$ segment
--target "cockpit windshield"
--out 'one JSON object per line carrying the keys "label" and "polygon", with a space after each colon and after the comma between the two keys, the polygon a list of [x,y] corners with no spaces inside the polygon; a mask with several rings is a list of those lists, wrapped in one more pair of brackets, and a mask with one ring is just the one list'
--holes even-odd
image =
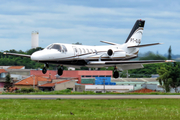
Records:
{"label": "cockpit windshield", "polygon": [[65,45],[62,45],[62,47],[65,53],[66,51],[67,53],[67,49]]}
{"label": "cockpit windshield", "polygon": [[50,45],[46,48],[49,49],[55,49],[61,52],[61,50],[62,50],[60,45],[58,44],[54,44]]}

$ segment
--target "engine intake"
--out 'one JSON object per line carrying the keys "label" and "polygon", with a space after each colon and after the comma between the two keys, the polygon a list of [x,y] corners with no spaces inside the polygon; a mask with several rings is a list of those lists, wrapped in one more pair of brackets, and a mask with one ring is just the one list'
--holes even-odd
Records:
{"label": "engine intake", "polygon": [[111,56],[113,55],[113,50],[111,49],[110,48],[107,52],[108,55]]}

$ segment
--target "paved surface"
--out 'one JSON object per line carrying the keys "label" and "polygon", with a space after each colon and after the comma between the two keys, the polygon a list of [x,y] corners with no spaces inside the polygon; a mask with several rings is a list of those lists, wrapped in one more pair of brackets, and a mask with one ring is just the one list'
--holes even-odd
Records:
{"label": "paved surface", "polygon": [[0,99],[154,99],[169,98],[180,99],[180,95],[0,95]]}

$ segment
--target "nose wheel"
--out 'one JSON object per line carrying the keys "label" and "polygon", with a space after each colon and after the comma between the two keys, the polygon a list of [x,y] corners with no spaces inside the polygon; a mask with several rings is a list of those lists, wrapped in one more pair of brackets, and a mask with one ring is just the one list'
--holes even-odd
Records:
{"label": "nose wheel", "polygon": [[49,69],[49,65],[47,63],[45,64],[44,65],[44,66],[42,70],[42,73],[45,74],[46,74],[47,70],[48,67]]}
{"label": "nose wheel", "polygon": [[62,66],[58,69],[57,73],[60,77],[63,73],[64,67],[61,65]]}

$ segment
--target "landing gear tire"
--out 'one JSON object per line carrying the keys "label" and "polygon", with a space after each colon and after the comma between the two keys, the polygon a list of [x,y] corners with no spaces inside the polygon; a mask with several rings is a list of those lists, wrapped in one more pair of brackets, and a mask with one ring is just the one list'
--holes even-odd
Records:
{"label": "landing gear tire", "polygon": [[58,73],[57,73],[60,77],[63,73],[63,71],[64,69],[62,65],[58,70]]}
{"label": "landing gear tire", "polygon": [[47,68],[45,67],[43,67],[42,72],[44,74],[46,74],[47,70]]}
{"label": "landing gear tire", "polygon": [[118,78],[119,76],[119,72],[118,71],[114,71],[113,76],[114,78]]}

